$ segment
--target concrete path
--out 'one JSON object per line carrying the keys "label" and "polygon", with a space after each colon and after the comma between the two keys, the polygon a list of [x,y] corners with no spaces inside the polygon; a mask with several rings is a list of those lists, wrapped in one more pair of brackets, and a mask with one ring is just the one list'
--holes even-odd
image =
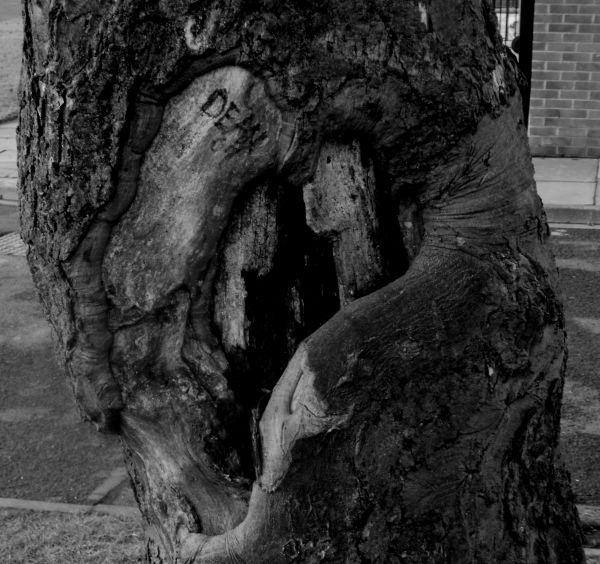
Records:
{"label": "concrete path", "polygon": [[550,158],[534,158],[535,175],[538,191],[543,201],[549,221],[557,223],[596,225],[600,224],[600,159]]}
{"label": "concrete path", "polygon": [[0,204],[17,206],[17,170],[16,131],[17,121],[0,123]]}
{"label": "concrete path", "polygon": [[23,245],[16,234],[0,237],[0,379],[0,498],[43,502],[76,504],[89,507],[101,504],[134,506],[134,501],[123,464],[121,449],[116,438],[99,434],[91,425],[82,421],[64,375],[55,360],[50,328],[42,312],[23,253]]}
{"label": "concrete path", "polygon": [[570,471],[577,501],[584,504],[600,505],[600,380],[597,375],[600,364],[600,301],[596,290],[600,285],[600,229],[575,229],[566,225],[561,227],[553,225],[551,241],[561,276],[562,298],[565,310],[569,352],[561,422],[561,447],[564,459]]}

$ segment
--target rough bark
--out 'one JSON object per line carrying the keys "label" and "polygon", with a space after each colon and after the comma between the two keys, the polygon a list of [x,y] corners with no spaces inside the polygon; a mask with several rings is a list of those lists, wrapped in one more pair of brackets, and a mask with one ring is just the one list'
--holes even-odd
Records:
{"label": "rough bark", "polygon": [[516,67],[502,47],[489,4],[477,0],[385,1],[130,1],[25,0],[25,41],[19,137],[22,235],[29,246],[28,260],[82,414],[103,430],[120,434],[136,497],[146,522],[148,562],[404,562],[409,563],[540,562],[583,563],[579,523],[566,475],[556,459],[565,357],[564,325],[544,214],[537,196],[521,113]]}

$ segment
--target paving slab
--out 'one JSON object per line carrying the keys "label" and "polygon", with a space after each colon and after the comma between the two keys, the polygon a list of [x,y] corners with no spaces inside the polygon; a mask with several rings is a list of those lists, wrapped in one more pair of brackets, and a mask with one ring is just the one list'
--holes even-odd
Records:
{"label": "paving slab", "polygon": [[12,165],[0,163],[0,177],[5,178],[12,178],[16,179],[17,177],[16,163]]}
{"label": "paving slab", "polygon": [[87,503],[88,496],[113,475],[115,469],[123,467],[122,453],[116,437],[101,435],[88,423],[82,422],[64,374],[55,361],[50,329],[42,310],[24,257],[0,255],[0,387],[0,497],[67,503]]}
{"label": "paving slab", "polygon": [[0,237],[0,255],[21,256],[26,256],[26,252],[27,248],[21,239],[18,233],[10,233]]}
{"label": "paving slab", "polygon": [[579,182],[594,182],[598,177],[598,159],[562,158],[533,158],[536,179],[540,181],[556,181]]}
{"label": "paving slab", "polygon": [[0,123],[0,139],[15,141],[14,142],[16,146],[16,130],[18,122],[17,120],[11,120],[6,122]]}
{"label": "paving slab", "polygon": [[595,259],[591,258],[572,257],[570,258],[557,258],[556,261],[557,266],[562,270],[573,270],[583,272],[600,273],[600,257]]}
{"label": "paving slab", "polygon": [[600,335],[600,319],[594,318],[577,317],[573,317],[572,320],[580,327],[594,334]]}
{"label": "paving slab", "polygon": [[3,164],[8,164],[14,166],[16,172],[17,158],[16,152],[14,153],[7,151],[0,151],[0,164],[5,165]]}
{"label": "paving slab", "polygon": [[[575,206],[566,204],[560,205],[544,204],[547,217],[549,222],[553,224],[568,224],[574,227],[579,226],[586,228],[600,225],[600,206]],[[544,202],[544,194],[540,192],[540,196]]]}
{"label": "paving slab", "polygon": [[[587,182],[579,181],[558,181],[536,180],[537,190],[545,205],[566,205],[570,206],[587,205],[595,205],[596,180]],[[0,168],[2,166],[0,160]]]}
{"label": "paving slab", "polygon": [[586,560],[587,564],[600,564],[600,549],[596,549],[586,548],[585,551]]}
{"label": "paving slab", "polygon": [[10,200],[11,202],[18,203],[18,191],[16,186],[12,183],[4,182],[5,183],[0,182],[0,200]]}
{"label": "paving slab", "polygon": [[0,3],[0,21],[8,19],[13,19],[21,17],[21,7],[20,3],[16,0],[2,0]]}
{"label": "paving slab", "polygon": [[0,236],[9,233],[14,233],[19,231],[19,213],[17,205],[10,206],[4,205],[0,205]]}

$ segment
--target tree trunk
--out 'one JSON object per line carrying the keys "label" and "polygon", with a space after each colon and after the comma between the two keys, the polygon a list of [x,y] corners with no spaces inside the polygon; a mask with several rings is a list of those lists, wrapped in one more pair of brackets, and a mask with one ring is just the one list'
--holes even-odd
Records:
{"label": "tree trunk", "polygon": [[556,458],[565,358],[564,324],[544,213],[535,191],[514,62],[502,47],[491,6],[479,0],[372,1],[141,1],[24,0],[25,42],[19,138],[22,236],[29,246],[28,260],[81,412],[102,430],[120,434],[136,498],[146,522],[148,562],[226,562],[583,563],[579,523],[567,477]]}

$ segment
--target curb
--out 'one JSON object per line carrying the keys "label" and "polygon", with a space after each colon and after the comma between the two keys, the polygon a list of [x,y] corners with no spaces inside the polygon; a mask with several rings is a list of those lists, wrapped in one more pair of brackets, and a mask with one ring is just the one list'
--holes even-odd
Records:
{"label": "curb", "polygon": [[576,505],[579,515],[581,521],[584,528],[595,529],[600,529],[600,506],[580,505]]}
{"label": "curb", "polygon": [[19,115],[19,111],[15,109],[15,111],[9,113],[1,117],[0,118],[0,125],[18,119]]}
{"label": "curb", "polygon": [[586,560],[587,564],[594,564],[600,562],[600,549],[592,548],[585,548],[584,551],[586,558]]}
{"label": "curb", "polygon": [[600,225],[600,206],[587,205],[575,206],[562,206],[545,204],[544,207],[546,213],[547,219],[549,223],[571,224],[577,224],[593,226],[594,225]]}

